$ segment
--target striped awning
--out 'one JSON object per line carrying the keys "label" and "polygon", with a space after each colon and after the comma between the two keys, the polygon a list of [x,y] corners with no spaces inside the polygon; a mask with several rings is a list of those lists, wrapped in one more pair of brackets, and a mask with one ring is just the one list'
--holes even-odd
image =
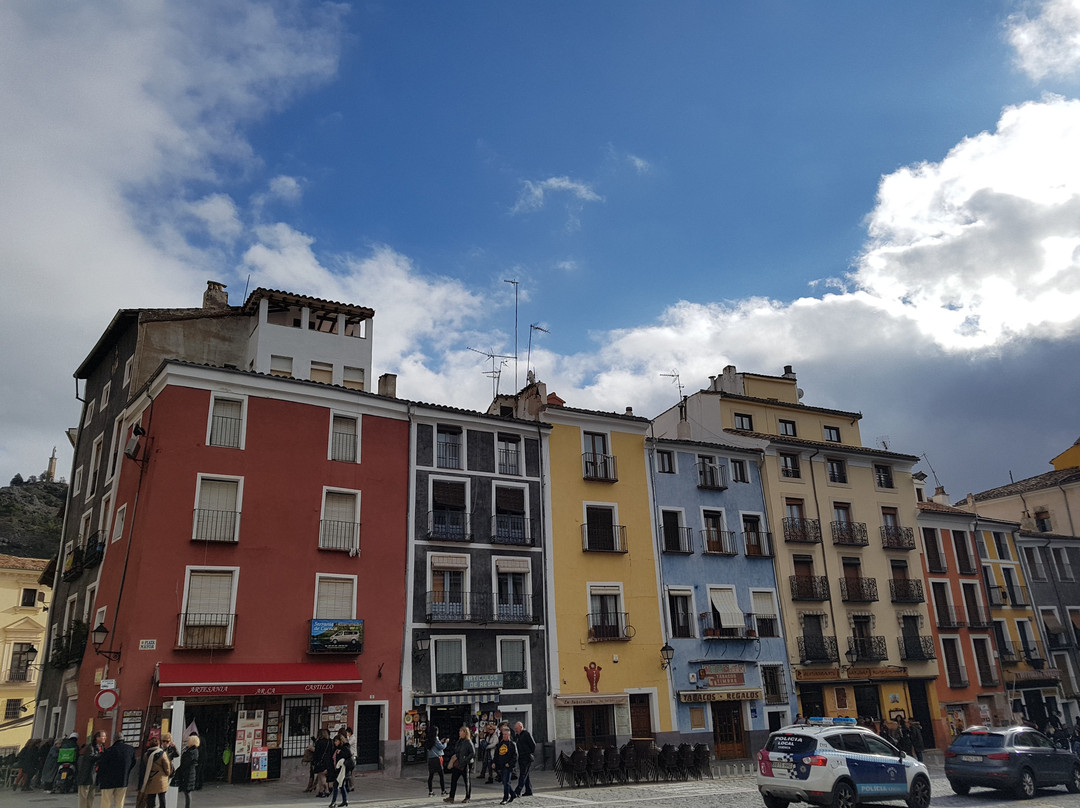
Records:
{"label": "striped awning", "polygon": [[429,694],[413,695],[413,705],[434,705],[432,706],[471,704],[478,702],[499,702],[499,691],[473,691],[467,693],[445,694]]}

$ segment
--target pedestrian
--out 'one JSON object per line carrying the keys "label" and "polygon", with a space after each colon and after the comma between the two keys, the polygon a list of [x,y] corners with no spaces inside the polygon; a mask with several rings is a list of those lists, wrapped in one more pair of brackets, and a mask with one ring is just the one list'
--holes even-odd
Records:
{"label": "pedestrian", "polygon": [[77,761],[76,780],[79,797],[79,808],[92,808],[99,789],[95,781],[98,762],[105,749],[107,735],[105,731],[99,730],[90,737]]}
{"label": "pedestrian", "polygon": [[[335,808],[348,805],[348,781],[353,769],[353,758],[347,735],[343,731],[334,737],[333,742],[334,749],[332,770],[334,778],[333,789],[329,808]],[[341,802],[337,802],[340,790]]]}
{"label": "pedestrian", "polygon": [[521,721],[517,721],[514,727],[518,756],[518,768],[519,774],[517,787],[515,791],[516,797],[533,795],[531,783],[530,772],[535,756],[536,743]]}
{"label": "pedestrian", "polygon": [[475,748],[472,742],[471,733],[468,727],[462,726],[459,730],[459,737],[454,749],[452,758],[453,764],[451,775],[450,795],[444,798],[444,802],[454,803],[458,780],[463,778],[465,793],[463,804],[471,801],[471,791],[470,770],[475,760]]}
{"label": "pedestrian", "polygon": [[176,770],[173,780],[180,794],[184,795],[184,808],[190,808],[190,793],[197,789],[197,773],[199,762],[199,756],[200,738],[195,732],[188,736],[184,751],[180,758],[180,763]]}
{"label": "pedestrian", "polygon": [[431,725],[429,729],[425,746],[427,753],[429,797],[434,797],[433,782],[434,774],[438,774],[442,796],[447,796],[443,767],[443,757],[446,746],[446,739],[439,738],[438,727]]}
{"label": "pedestrian", "polygon": [[484,728],[484,735],[480,742],[481,758],[481,766],[482,764],[481,776],[487,778],[485,782],[488,784],[493,784],[491,763],[494,749],[499,737],[495,722],[489,722]]}
{"label": "pedestrian", "polygon": [[310,736],[310,740],[302,756],[302,762],[309,765],[309,781],[304,791],[307,792],[312,792],[314,788],[315,774],[314,757],[316,740],[315,736]]}
{"label": "pedestrian", "polygon": [[171,736],[166,733],[160,739],[156,736],[151,736],[143,761],[143,770],[141,780],[141,786],[136,804],[137,807],[153,808],[156,795],[160,808],[165,808],[165,795],[169,787],[169,781],[172,770],[171,760],[162,743],[171,743]]}
{"label": "pedestrian", "polygon": [[317,797],[324,798],[330,795],[327,779],[334,749],[330,737],[329,731],[325,728],[320,730],[319,736],[316,741],[313,756],[314,761],[313,770],[315,778],[314,785]]}
{"label": "pedestrian", "polygon": [[133,748],[125,742],[122,735],[118,733],[114,737],[112,745],[102,754],[98,762],[97,783],[102,796],[101,808],[123,808],[127,791],[129,775],[135,764],[135,753]]}
{"label": "pedestrian", "polygon": [[40,782],[42,787],[47,793],[51,793],[58,769],[58,755],[63,739],[58,739],[54,742],[50,742],[50,745],[45,755],[40,775]]}
{"label": "pedestrian", "polygon": [[921,724],[918,720],[910,721],[911,743],[913,752],[918,761],[923,761],[923,755],[925,746]]}
{"label": "pedestrian", "polygon": [[1080,723],[1077,723],[1073,729],[1070,738],[1070,746],[1074,754],[1080,755]]}
{"label": "pedestrian", "polygon": [[492,766],[494,771],[501,779],[504,791],[501,806],[511,802],[517,797],[511,785],[511,779],[518,760],[518,752],[516,743],[512,740],[509,725],[503,725],[501,732],[501,737],[495,747]]}
{"label": "pedestrian", "polygon": [[14,787],[25,792],[32,791],[31,782],[38,757],[37,751],[42,739],[29,739],[17,756],[17,763],[18,771]]}
{"label": "pedestrian", "polygon": [[898,745],[901,751],[908,755],[913,754],[913,747],[910,729],[903,716],[899,716],[897,720]]}

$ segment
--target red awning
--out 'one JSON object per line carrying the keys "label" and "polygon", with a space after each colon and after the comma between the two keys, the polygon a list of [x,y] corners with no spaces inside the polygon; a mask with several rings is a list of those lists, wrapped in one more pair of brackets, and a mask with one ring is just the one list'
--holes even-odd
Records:
{"label": "red awning", "polygon": [[165,696],[180,697],[250,695],[314,694],[348,692],[356,692],[362,689],[362,682],[355,665],[350,663],[310,662],[306,663],[177,664],[160,664],[158,672],[160,693]]}

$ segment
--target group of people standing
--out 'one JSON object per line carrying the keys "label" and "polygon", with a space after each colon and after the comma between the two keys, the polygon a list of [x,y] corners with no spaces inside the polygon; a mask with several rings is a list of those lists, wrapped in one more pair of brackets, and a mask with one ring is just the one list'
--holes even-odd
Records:
{"label": "group of people standing", "polygon": [[352,727],[345,727],[331,738],[329,730],[324,728],[320,732],[318,738],[313,738],[304,754],[304,759],[309,765],[309,782],[305,792],[314,792],[318,798],[331,797],[329,808],[338,808],[348,805],[348,795],[352,790],[352,778],[355,762],[351,746]]}
{"label": "group of people standing", "polygon": [[[533,796],[530,772],[535,757],[536,743],[520,721],[512,729],[507,722],[497,728],[493,723],[484,728],[484,736],[479,739],[479,758],[482,772],[487,774],[487,783],[493,783],[496,776],[503,783],[503,801],[499,804],[504,805],[522,796]],[[433,778],[437,773],[445,803],[455,803],[458,781],[464,780],[464,804],[471,801],[471,771],[477,760],[478,752],[469,727],[463,726],[458,730],[458,738],[453,747],[449,760],[444,760],[450,739],[439,737],[438,727],[433,726],[429,729],[426,745],[427,751],[429,796],[433,796]],[[451,778],[449,795],[445,790],[444,769],[449,770]],[[516,774],[517,780],[516,788],[511,784]]]}

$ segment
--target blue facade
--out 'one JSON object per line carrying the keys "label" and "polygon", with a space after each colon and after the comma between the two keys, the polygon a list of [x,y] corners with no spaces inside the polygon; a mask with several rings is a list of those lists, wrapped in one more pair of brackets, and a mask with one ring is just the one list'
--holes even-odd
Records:
{"label": "blue facade", "polygon": [[668,643],[674,652],[669,671],[676,700],[677,726],[687,743],[707,743],[719,759],[753,757],[772,729],[791,722],[796,704],[780,613],[773,557],[776,548],[769,529],[759,469],[760,451],[718,444],[656,439],[649,441],[650,468],[660,564],[661,597]]}

